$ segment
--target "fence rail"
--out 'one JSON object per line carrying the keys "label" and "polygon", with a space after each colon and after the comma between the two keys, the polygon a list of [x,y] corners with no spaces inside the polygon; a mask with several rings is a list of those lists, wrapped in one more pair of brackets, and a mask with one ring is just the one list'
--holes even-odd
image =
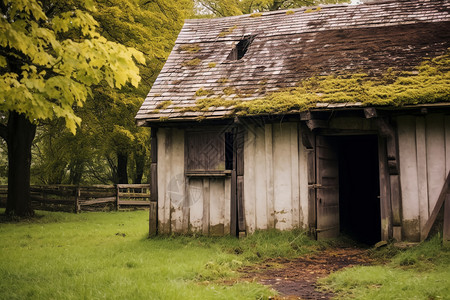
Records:
{"label": "fence rail", "polygon": [[[81,212],[79,211],[91,211],[134,208],[148,208],[150,205],[150,186],[147,184],[119,184],[117,185],[100,185],[84,186],[62,185],[35,185],[31,186],[31,196],[33,209]],[[0,185],[0,203],[3,207],[6,203],[8,186]]]}

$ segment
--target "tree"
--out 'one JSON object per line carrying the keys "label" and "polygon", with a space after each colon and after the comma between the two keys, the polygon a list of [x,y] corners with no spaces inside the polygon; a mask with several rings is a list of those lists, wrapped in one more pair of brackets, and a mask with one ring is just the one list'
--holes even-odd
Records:
{"label": "tree", "polygon": [[304,6],[311,6],[321,4],[332,4],[346,2],[350,2],[347,0],[198,0],[198,3],[209,11],[214,15],[219,17],[223,17],[244,14],[248,14],[256,12],[271,11],[282,9],[298,8]]}
{"label": "tree", "polygon": [[2,16],[0,20],[0,110],[7,116],[0,125],[0,136],[4,138],[8,146],[8,193],[6,213],[22,216],[32,215],[30,196],[30,179],[31,145],[36,133],[36,124],[41,120],[63,118],[68,129],[74,134],[81,120],[75,113],[74,107],[81,106],[92,93],[90,86],[100,84],[103,80],[111,87],[120,88],[129,82],[136,87],[140,81],[139,70],[135,63],[146,63],[143,54],[133,48],[109,41],[98,32],[98,24],[90,13],[96,10],[91,0],[80,1],[74,0],[57,1],[45,0],[39,3],[35,0],[1,0],[0,5]]}
{"label": "tree", "polygon": [[[40,158],[33,168],[33,172],[41,183],[53,182],[57,178],[62,183],[76,184],[83,183],[126,183],[131,179],[133,183],[140,183],[144,177],[144,166],[148,164],[150,141],[149,129],[136,127],[134,118],[146,95],[172,48],[175,40],[186,16],[192,12],[193,4],[192,0],[179,0],[167,1],[157,0],[149,1],[127,0],[95,0],[97,10],[91,14],[99,24],[99,32],[109,40],[137,49],[143,53],[148,64],[139,66],[142,84],[137,88],[127,84],[120,89],[113,89],[106,84],[100,84],[92,88],[93,97],[87,101],[83,107],[77,109],[77,115],[83,119],[82,126],[77,127],[77,134],[73,136],[65,133],[59,121],[48,122],[38,136],[39,141],[35,153]],[[56,176],[48,166],[62,167],[64,176]],[[64,163],[54,157],[58,156],[64,156]]]}

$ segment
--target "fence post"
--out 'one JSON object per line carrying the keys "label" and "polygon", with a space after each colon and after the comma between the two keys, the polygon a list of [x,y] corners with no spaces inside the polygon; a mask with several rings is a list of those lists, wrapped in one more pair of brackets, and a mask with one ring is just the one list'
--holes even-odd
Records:
{"label": "fence post", "polygon": [[77,213],[81,210],[79,202],[79,198],[81,194],[80,192],[80,188],[81,187],[77,186],[75,192],[75,213]]}
{"label": "fence post", "polygon": [[116,187],[116,201],[115,205],[116,211],[118,211],[120,207],[119,206],[119,184],[117,184]]}

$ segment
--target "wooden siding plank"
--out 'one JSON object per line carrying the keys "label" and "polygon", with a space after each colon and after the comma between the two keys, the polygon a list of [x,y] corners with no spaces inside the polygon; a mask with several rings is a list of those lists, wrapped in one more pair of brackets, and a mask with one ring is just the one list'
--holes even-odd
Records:
{"label": "wooden siding plank", "polygon": [[291,123],[290,138],[290,143],[291,165],[291,196],[292,218],[292,227],[296,228],[300,227],[300,209],[299,172],[299,144],[298,142],[299,138],[298,127],[298,123]]}
{"label": "wooden siding plank", "polygon": [[[419,232],[419,201],[417,183],[418,182],[416,144],[416,130],[415,117],[411,116],[403,116],[398,118],[398,131],[400,170],[400,175],[402,202],[402,212],[403,216],[402,221],[402,232],[407,240],[417,240],[416,234]],[[391,198],[394,191],[396,181],[391,180]],[[394,206],[394,199],[390,198],[393,202],[393,214],[397,210]],[[394,225],[396,225],[396,217],[394,214]],[[394,179],[395,175],[390,178]]]}
{"label": "wooden siding plank", "polygon": [[[237,180],[236,171],[232,169],[231,177],[231,181],[230,186],[231,184],[230,207],[230,235],[232,236],[236,236],[238,232],[238,220],[237,205]],[[234,157],[234,160],[233,165],[234,163],[234,166],[236,161]]]}
{"label": "wooden siding plank", "polygon": [[157,172],[158,184],[158,227],[159,233],[166,234],[170,233],[170,221],[167,217],[166,211],[170,210],[170,207],[166,207],[166,189],[167,185],[166,180],[166,175],[167,159],[165,155],[166,153],[166,145],[167,129],[159,129],[157,133],[158,145],[158,157],[161,158],[158,164]]}
{"label": "wooden siding plank", "polygon": [[273,142],[272,128],[273,124],[265,124],[265,136],[264,140],[265,144],[265,157],[266,161],[265,165],[266,169],[265,171],[267,188],[266,189],[267,196],[266,200],[267,206],[266,204],[267,210],[267,228],[269,229],[275,227],[274,218],[274,189],[273,185],[274,181],[273,176],[273,147],[272,140]]}
{"label": "wooden siding plank", "polygon": [[418,189],[419,206],[420,228],[422,229],[428,219],[429,215],[428,196],[428,191],[427,164],[427,159],[426,138],[425,117],[416,117],[416,142],[417,160],[418,182],[417,181]]}
{"label": "wooden siding plank", "polygon": [[[299,212],[300,216],[299,223],[300,221],[300,226],[306,229],[308,226],[308,193],[308,152],[303,143],[298,142],[299,152],[299,159],[298,157],[299,165],[299,188],[300,192],[299,196],[300,202],[300,210]],[[305,130],[304,127],[299,126],[297,130],[301,131]],[[299,131],[299,138],[303,138],[303,133]]]}
{"label": "wooden siding plank", "polygon": [[199,178],[187,178],[188,187],[187,185],[189,204],[190,204],[189,225],[189,231],[194,232],[202,232],[203,228],[203,179]]}
{"label": "wooden siding plank", "polygon": [[171,129],[171,142],[172,140],[170,151],[170,170],[169,185],[171,190],[169,191],[171,206],[171,223],[172,225],[171,232],[182,233],[187,233],[188,228],[183,228],[183,216],[186,214],[183,208],[188,205],[185,200],[185,191],[184,184],[185,186],[184,165],[184,151],[185,147],[184,138],[184,130],[175,128]]}
{"label": "wooden siding plank", "polygon": [[244,184],[244,180],[243,176],[237,176],[237,192],[236,196],[237,200],[237,220],[238,222],[237,227],[237,231],[240,232],[244,232],[246,229],[244,206],[245,199],[244,198],[244,191],[245,189]]}
{"label": "wooden siding plank", "polygon": [[450,117],[449,115],[445,115],[444,117],[445,137],[445,149],[446,165],[445,174],[448,174],[450,171]]}
{"label": "wooden siding plank", "polygon": [[268,229],[267,222],[268,218],[267,205],[267,197],[266,168],[265,145],[265,127],[257,127],[255,130],[255,158],[254,162],[255,166],[255,174],[254,172],[255,180],[255,216],[256,220],[255,229]]}
{"label": "wooden siding plank", "polygon": [[446,243],[450,241],[450,194],[447,194],[446,197],[444,205],[444,214],[443,233],[443,239],[444,243]]}
{"label": "wooden siding plank", "polygon": [[202,232],[205,236],[209,234],[210,216],[210,179],[208,178],[204,178],[203,181],[203,217],[202,224],[203,222]]}
{"label": "wooden siding plank", "polygon": [[380,177],[380,206],[381,228],[381,240],[387,241],[392,235],[391,205],[390,196],[390,179],[388,171],[387,159],[386,144],[386,139],[380,136],[378,139],[379,171]]}
{"label": "wooden siding plank", "polygon": [[426,116],[426,130],[427,162],[428,184],[428,197],[429,211],[431,211],[435,205],[439,196],[439,194],[445,181],[445,146],[444,123],[444,118],[442,114],[430,114]]}
{"label": "wooden siding plank", "polygon": [[230,234],[230,222],[231,202],[231,177],[226,177],[224,183],[224,235],[226,235]]}
{"label": "wooden siding plank", "polygon": [[274,202],[275,224],[275,228],[282,230],[292,229],[292,227],[291,180],[291,169],[290,138],[290,127],[285,123],[273,125],[274,166],[276,166],[274,169]]}
{"label": "wooden siding plank", "polygon": [[247,233],[253,233],[256,228],[256,198],[255,194],[256,190],[255,179],[255,170],[256,166],[255,161],[255,150],[256,144],[255,125],[248,125],[245,135],[245,140],[244,155],[245,159],[244,172],[244,186],[246,187],[244,191],[244,207]]}
{"label": "wooden siding plank", "polygon": [[225,204],[225,186],[224,188],[225,180],[222,178],[210,178],[209,183],[210,181],[210,235],[215,236],[222,236],[224,233],[224,226]]}

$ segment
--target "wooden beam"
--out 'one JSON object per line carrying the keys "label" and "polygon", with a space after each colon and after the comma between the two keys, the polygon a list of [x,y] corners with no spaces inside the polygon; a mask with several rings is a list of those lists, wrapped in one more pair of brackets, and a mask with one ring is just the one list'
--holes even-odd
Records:
{"label": "wooden beam", "polygon": [[[428,236],[437,218],[438,214],[442,207],[445,201],[450,190],[450,171],[447,176],[446,180],[440,193],[439,197],[429,218],[421,232],[421,240],[425,240]],[[446,223],[444,219],[444,224],[449,224],[448,223],[449,221],[448,219],[449,215],[446,215],[447,219],[447,223]],[[448,206],[448,204],[445,205]]]}
{"label": "wooden beam", "polygon": [[375,118],[378,116],[377,111],[374,107],[367,107],[369,108],[364,108],[365,119],[366,118],[368,119]]}
{"label": "wooden beam", "polygon": [[324,120],[320,120],[314,119],[315,120],[310,120],[306,121],[306,124],[309,129],[312,130],[319,128],[328,128],[328,121]]}

